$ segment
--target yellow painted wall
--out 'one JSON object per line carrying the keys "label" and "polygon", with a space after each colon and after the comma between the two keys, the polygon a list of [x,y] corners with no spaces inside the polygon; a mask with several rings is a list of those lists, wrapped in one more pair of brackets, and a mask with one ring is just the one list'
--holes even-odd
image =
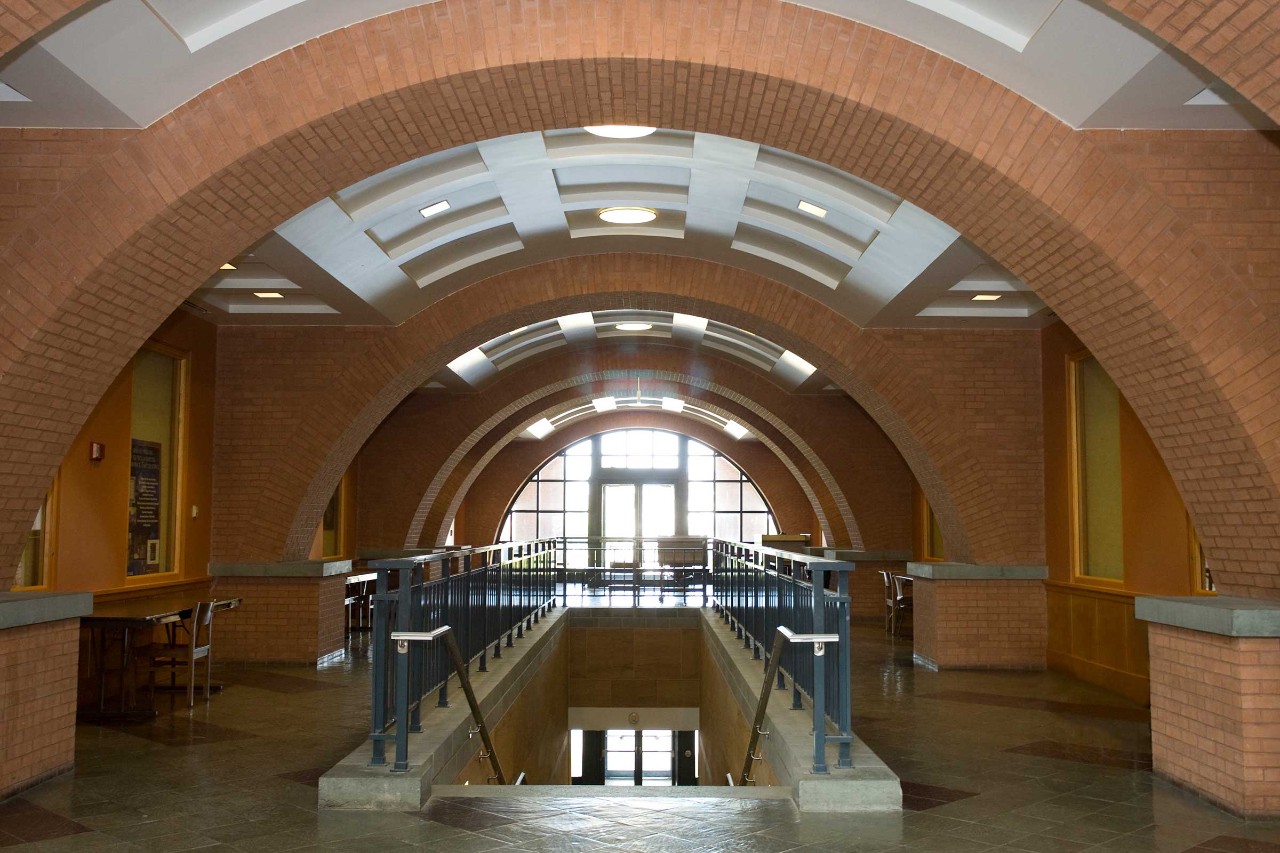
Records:
{"label": "yellow painted wall", "polygon": [[1111,581],[1074,577],[1071,562],[1071,431],[1067,376],[1067,359],[1085,348],[1064,324],[1057,323],[1042,332],[1042,353],[1044,408],[1046,555],[1048,567],[1049,667],[1062,670],[1144,702],[1149,696],[1146,624],[1133,619],[1133,598],[1137,594],[1192,595],[1191,535],[1184,505],[1162,459],[1131,407],[1121,398],[1119,409],[1122,496],[1123,580]]}
{"label": "yellow painted wall", "polygon": [[[216,327],[180,311],[154,333],[152,341],[189,357],[189,381],[185,417],[186,449],[182,472],[183,490],[175,509],[174,529],[180,542],[175,557],[177,572],[126,579],[128,493],[130,468],[132,386],[130,366],[125,369],[104,395],[71,446],[59,472],[49,581],[52,590],[114,592],[145,589],[206,579],[209,556],[216,342]],[[100,442],[107,448],[102,462],[89,462],[89,443]],[[192,518],[192,506],[198,508],[198,517]]]}

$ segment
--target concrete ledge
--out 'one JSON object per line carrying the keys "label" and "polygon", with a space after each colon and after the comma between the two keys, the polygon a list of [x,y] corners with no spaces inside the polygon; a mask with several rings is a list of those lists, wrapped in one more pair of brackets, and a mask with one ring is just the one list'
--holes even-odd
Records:
{"label": "concrete ledge", "polygon": [[668,787],[619,787],[596,785],[522,785],[518,786],[476,785],[440,785],[433,787],[433,796],[479,798],[531,798],[535,797],[574,798],[606,798],[610,799],[651,797],[685,799],[782,800],[792,799],[789,789],[777,787],[680,786]]}
{"label": "concrete ledge", "polygon": [[88,592],[63,593],[53,592],[0,592],[0,629],[7,629],[88,616],[93,608],[93,594]]}
{"label": "concrete ledge", "polygon": [[697,628],[701,622],[698,608],[637,608],[633,609],[573,606],[569,608],[569,627],[659,628],[688,629]]}
{"label": "concrete ledge", "polygon": [[[372,742],[368,739],[319,779],[319,808],[410,811],[419,809],[432,793],[435,785],[451,783],[466,762],[473,760],[476,743],[467,736],[472,724],[470,710],[455,676],[450,676],[450,707],[437,708],[431,698],[423,705],[422,732],[409,735],[409,771],[396,773],[389,769],[394,758],[394,744],[387,743],[387,766],[370,767]],[[553,652],[557,641],[568,638],[564,631],[569,621],[563,608],[549,612],[511,648],[504,648],[501,659],[488,661],[489,673],[471,672],[472,684],[488,725],[495,728]],[[483,791],[498,786],[479,786]]]}
{"label": "concrete ledge", "polygon": [[912,552],[907,550],[897,551],[865,551],[811,547],[807,550],[811,556],[847,562],[905,562],[911,560]]}
{"label": "concrete ledge", "polygon": [[431,555],[444,552],[452,549],[440,547],[407,549],[403,548],[380,548],[358,547],[356,553],[357,559],[368,560],[395,559],[411,559],[415,557]]}
{"label": "concrete ledge", "polygon": [[353,560],[317,561],[302,561],[267,563],[247,563],[209,564],[209,575],[217,577],[326,577],[351,573]]}
{"label": "concrete ledge", "polygon": [[941,563],[907,562],[907,574],[913,577],[930,580],[1044,580],[1048,578],[1047,566],[1006,566],[984,565],[945,562]]}
{"label": "concrete ledge", "polygon": [[1135,615],[1137,619],[1200,632],[1232,637],[1280,637],[1280,602],[1227,596],[1163,597],[1140,596],[1135,598]]}
{"label": "concrete ledge", "polygon": [[[790,690],[776,692],[765,717],[764,727],[771,735],[761,741],[761,750],[784,790],[789,790],[801,812],[877,812],[902,810],[902,796],[899,778],[855,734],[851,748],[853,768],[837,768],[838,746],[830,743],[827,748],[828,774],[812,773],[813,742],[811,705],[800,711],[790,709]],[[749,721],[754,717],[763,677],[763,663],[753,660],[751,653],[713,610],[702,611],[704,639],[711,657],[728,685],[744,717]]]}

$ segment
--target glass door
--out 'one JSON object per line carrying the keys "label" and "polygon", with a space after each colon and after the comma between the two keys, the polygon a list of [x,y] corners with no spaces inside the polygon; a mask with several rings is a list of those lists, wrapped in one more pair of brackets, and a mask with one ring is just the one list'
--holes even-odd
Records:
{"label": "glass door", "polygon": [[605,539],[605,568],[639,568],[634,539],[637,533],[637,518],[638,490],[634,483],[605,483],[603,487],[602,514],[602,532]]}
{"label": "glass door", "polygon": [[668,537],[675,534],[676,524],[676,487],[674,483],[645,483],[641,486],[638,512],[640,523],[640,535],[643,541],[644,557],[644,566],[658,569],[657,537]]}

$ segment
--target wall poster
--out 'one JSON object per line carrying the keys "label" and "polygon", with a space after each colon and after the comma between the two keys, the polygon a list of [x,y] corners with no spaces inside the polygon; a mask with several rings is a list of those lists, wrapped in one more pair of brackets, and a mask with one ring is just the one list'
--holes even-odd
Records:
{"label": "wall poster", "polygon": [[133,438],[131,447],[128,554],[127,576],[160,573],[163,569],[161,562],[161,501],[162,443]]}

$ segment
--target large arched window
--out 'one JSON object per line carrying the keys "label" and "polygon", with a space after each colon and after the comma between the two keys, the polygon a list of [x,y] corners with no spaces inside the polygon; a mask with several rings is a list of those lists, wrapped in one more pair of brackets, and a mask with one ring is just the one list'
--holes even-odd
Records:
{"label": "large arched window", "polygon": [[680,434],[654,429],[626,429],[602,433],[577,442],[551,458],[527,481],[509,507],[501,528],[500,541],[519,541],[543,537],[651,537],[677,535],[712,536],[735,541],[756,542],[763,535],[778,532],[774,517],[758,488],[734,462],[707,445]]}

